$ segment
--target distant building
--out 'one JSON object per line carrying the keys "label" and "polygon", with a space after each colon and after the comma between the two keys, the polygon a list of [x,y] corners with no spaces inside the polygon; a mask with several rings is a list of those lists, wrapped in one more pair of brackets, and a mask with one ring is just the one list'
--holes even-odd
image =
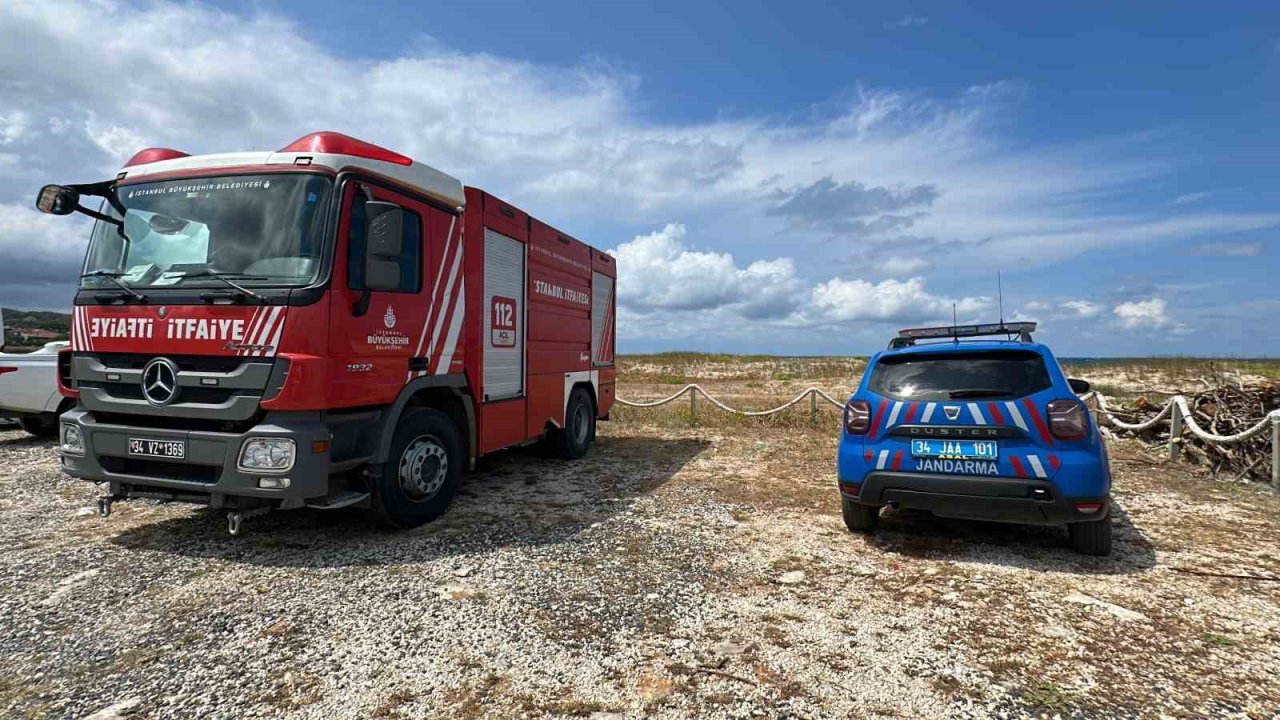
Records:
{"label": "distant building", "polygon": [[61,338],[60,334],[49,330],[37,328],[26,328],[16,327],[11,329],[22,341],[34,341],[47,342],[57,340]]}

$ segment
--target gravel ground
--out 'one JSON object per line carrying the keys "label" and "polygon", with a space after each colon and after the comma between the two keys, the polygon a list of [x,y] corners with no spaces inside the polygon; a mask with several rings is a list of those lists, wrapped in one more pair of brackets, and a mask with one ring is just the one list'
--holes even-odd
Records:
{"label": "gravel ground", "polygon": [[872,539],[844,532],[832,479],[833,433],[794,428],[682,429],[630,422],[602,424],[600,441],[585,460],[568,464],[521,453],[501,454],[465,481],[463,493],[445,519],[412,532],[372,529],[360,513],[285,512],[249,521],[245,536],[228,538],[222,515],[185,506],[119,503],[110,519],[94,514],[95,487],[60,475],[51,444],[0,430],[0,713],[5,717],[397,718],[546,717],[1242,717],[1280,717],[1280,501],[1266,489],[1200,480],[1125,443],[1112,446],[1117,479],[1117,552],[1111,560],[1080,558],[1066,550],[1064,531],[948,521],[890,512]]}

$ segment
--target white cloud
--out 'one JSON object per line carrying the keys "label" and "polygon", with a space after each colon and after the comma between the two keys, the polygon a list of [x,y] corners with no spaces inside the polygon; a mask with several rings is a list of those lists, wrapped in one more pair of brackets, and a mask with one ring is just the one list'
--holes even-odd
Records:
{"label": "white cloud", "polygon": [[1084,318],[1089,318],[1094,317],[1102,312],[1103,306],[1099,303],[1086,300],[1073,300],[1061,303],[1061,308],[1067,311],[1075,317]]}
{"label": "white cloud", "polygon": [[611,251],[626,274],[627,283],[619,283],[619,303],[636,312],[703,311],[729,307],[748,317],[775,318],[785,317],[792,312],[795,294],[799,288],[793,260],[789,258],[753,262],[745,267],[738,267],[730,254],[691,250],[683,241],[688,232],[682,224],[668,224],[662,230],[639,236]]}
{"label": "white cloud", "polygon": [[1172,200],[1172,204],[1179,205],[1192,203],[1209,198],[1215,194],[1212,192],[1192,192],[1179,195]]}
{"label": "white cloud", "polygon": [[1227,242],[1212,242],[1198,245],[1193,252],[1199,255],[1212,255],[1234,257],[1256,257],[1261,255],[1263,251],[1263,242],[1243,242],[1239,243]]}
{"label": "white cloud", "polygon": [[874,283],[859,279],[834,278],[815,287],[811,294],[811,304],[805,310],[816,319],[827,322],[873,321],[897,321],[908,322],[937,317],[951,318],[953,307],[959,316],[967,317],[988,310],[992,305],[991,299],[986,297],[945,298],[929,293],[922,278],[915,277],[904,281],[889,279]]}
{"label": "white cloud", "polygon": [[878,263],[877,269],[880,274],[891,276],[908,276],[927,271],[933,268],[933,262],[926,257],[918,256],[889,256]]}
{"label": "white cloud", "polygon": [[28,114],[21,111],[15,110],[0,116],[0,145],[7,145],[22,139],[29,129],[30,119]]}
{"label": "white cloud", "polygon": [[1167,307],[1166,301],[1160,298],[1154,297],[1145,300],[1122,302],[1112,310],[1122,326],[1128,329],[1159,329],[1171,324],[1171,319],[1166,315]]}
{"label": "white cloud", "polygon": [[907,15],[900,19],[892,22],[885,23],[885,27],[889,29],[905,28],[909,27],[926,25],[929,21],[928,17],[917,16],[911,15]]}
{"label": "white cloud", "polygon": [[809,287],[796,276],[795,261],[787,256],[739,265],[731,254],[695,250],[686,245],[687,227],[672,223],[658,231],[639,236],[609,252],[618,258],[619,274],[628,280],[619,284],[620,321],[628,323],[632,332],[721,335],[734,333],[733,327],[761,321],[778,328],[804,328],[813,326],[889,322],[918,322],[932,318],[951,318],[953,307],[964,318],[991,309],[990,297],[947,298],[928,292],[923,278],[874,282],[836,277]]}

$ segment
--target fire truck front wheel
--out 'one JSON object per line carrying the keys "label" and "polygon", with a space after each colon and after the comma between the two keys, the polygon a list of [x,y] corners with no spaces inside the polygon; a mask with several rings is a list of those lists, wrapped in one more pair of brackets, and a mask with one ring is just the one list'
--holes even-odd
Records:
{"label": "fire truck front wheel", "polygon": [[372,484],[373,510],[381,523],[398,528],[411,528],[432,521],[447,509],[459,485],[465,459],[460,431],[448,415],[436,409],[420,409],[404,414],[395,431],[388,460]]}

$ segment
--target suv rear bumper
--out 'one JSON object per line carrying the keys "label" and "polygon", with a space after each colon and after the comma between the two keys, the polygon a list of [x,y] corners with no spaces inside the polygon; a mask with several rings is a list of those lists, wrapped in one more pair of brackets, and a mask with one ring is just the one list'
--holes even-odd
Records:
{"label": "suv rear bumper", "polygon": [[[849,495],[842,485],[842,496],[863,504],[877,506],[888,505],[928,511],[942,517],[1042,525],[1064,525],[1070,523],[1103,520],[1109,512],[1109,497],[1063,497],[1054,485],[1046,481],[949,475],[876,471],[866,476],[856,497]],[[1098,504],[1099,508],[1091,512],[1083,512],[1076,507],[1082,504]]]}
{"label": "suv rear bumper", "polygon": [[[318,413],[273,413],[244,433],[183,430],[103,423],[79,406],[61,416],[61,423],[79,426],[85,446],[85,454],[75,455],[60,451],[62,472],[91,482],[109,482],[112,494],[123,496],[156,497],[221,506],[244,504],[230,498],[256,498],[268,501],[291,501],[299,506],[307,499],[325,496],[329,491],[330,456],[328,451],[313,453],[314,443],[322,440],[326,449],[331,434]],[[295,463],[287,473],[242,471],[238,466],[243,443],[250,438],[293,438],[295,445]],[[127,453],[129,438],[186,442],[185,460],[156,460],[132,457]],[[270,489],[260,487],[259,478],[289,478],[288,488]]]}

